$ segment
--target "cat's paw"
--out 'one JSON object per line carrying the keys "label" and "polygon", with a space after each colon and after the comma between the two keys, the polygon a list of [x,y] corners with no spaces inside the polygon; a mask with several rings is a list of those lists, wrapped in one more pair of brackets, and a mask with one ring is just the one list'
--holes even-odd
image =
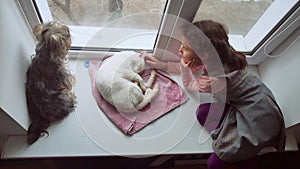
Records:
{"label": "cat's paw", "polygon": [[155,70],[152,70],[150,76],[150,78],[149,78],[147,83],[145,83],[146,88],[151,88],[155,80],[156,76],[156,74],[157,74]]}
{"label": "cat's paw", "polygon": [[154,89],[150,89],[150,88],[146,90],[145,95],[146,98],[147,96],[147,99],[151,100],[158,94],[159,90],[159,84],[155,84],[153,88]]}

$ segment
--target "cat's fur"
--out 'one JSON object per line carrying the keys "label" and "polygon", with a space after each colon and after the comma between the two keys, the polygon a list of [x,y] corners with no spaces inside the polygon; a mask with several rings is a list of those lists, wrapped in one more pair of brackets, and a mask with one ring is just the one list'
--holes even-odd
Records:
{"label": "cat's fur", "polygon": [[98,90],[106,101],[115,106],[118,111],[122,113],[133,113],[145,107],[157,94],[159,90],[159,85],[157,84],[154,85],[153,89],[151,89],[152,84],[155,80],[156,72],[152,69],[151,75],[147,83],[144,82],[142,77],[138,74],[145,70],[145,62],[144,58],[140,57],[140,54],[132,51],[125,51],[117,53],[103,61],[103,63],[99,69],[96,76],[96,82]]}

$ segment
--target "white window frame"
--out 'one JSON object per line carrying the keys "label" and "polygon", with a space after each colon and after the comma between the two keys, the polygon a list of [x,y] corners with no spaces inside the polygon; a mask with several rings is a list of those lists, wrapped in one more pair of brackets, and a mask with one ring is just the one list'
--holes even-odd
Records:
{"label": "white window frame", "polygon": [[[241,35],[229,35],[229,40],[233,47],[237,50],[244,52],[250,65],[256,65],[261,63],[266,58],[265,49],[267,45],[272,44],[272,49],[268,47],[268,50],[274,50],[279,44],[283,42],[285,38],[298,28],[299,19],[296,18],[296,24],[294,21],[295,17],[299,16],[299,0],[275,0],[251,29],[245,37]],[[142,45],[135,40],[143,37],[143,42],[150,42],[157,38],[153,53],[158,48],[172,50],[176,50],[177,46],[174,45],[173,49],[167,46],[173,44],[171,38],[160,36],[164,29],[172,29],[177,22],[169,20],[168,19],[166,14],[161,25],[160,33],[158,37],[156,31],[147,30],[113,29],[107,30],[107,37],[111,37],[109,33],[115,35],[115,32],[122,31],[128,31],[126,34],[130,36],[130,40],[123,43],[117,44],[122,47],[114,50],[109,49],[113,44],[101,44],[103,51],[108,52],[115,52],[126,49],[127,50],[145,50],[152,51],[152,47],[150,43]],[[40,23],[40,19],[42,18],[46,21],[53,20],[48,5],[47,0],[36,0],[35,4],[30,0],[18,0],[31,26]],[[178,16],[189,21],[192,21],[200,5],[202,0],[169,0],[167,6],[166,13],[169,14]],[[102,28],[94,27],[87,27],[71,26],[73,39],[74,48],[84,46],[89,41],[89,34],[91,36]],[[91,48],[81,48],[81,50],[71,50],[70,55],[78,56],[78,53],[83,54],[86,56],[98,56],[101,51],[97,51],[97,49]],[[39,9],[43,9],[43,14],[35,10],[35,5],[37,5]],[[82,31],[84,32],[86,36],[80,36]],[[273,38],[280,36],[282,38]],[[290,29],[283,29],[288,27]],[[147,36],[141,36],[142,34]],[[118,37],[116,38],[123,39]]]}

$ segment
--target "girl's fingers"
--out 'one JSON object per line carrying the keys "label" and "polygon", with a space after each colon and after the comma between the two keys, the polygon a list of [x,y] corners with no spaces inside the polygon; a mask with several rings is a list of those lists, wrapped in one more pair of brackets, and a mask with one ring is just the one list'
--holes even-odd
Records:
{"label": "girl's fingers", "polygon": [[150,55],[145,55],[145,58],[146,60],[155,61],[157,62],[158,61],[154,56]]}
{"label": "girl's fingers", "polygon": [[180,62],[180,64],[184,67],[189,67],[189,62],[187,63],[186,64],[183,58],[182,58]]}
{"label": "girl's fingers", "polygon": [[200,76],[199,79],[202,80],[200,79],[207,80],[211,78],[207,76]]}
{"label": "girl's fingers", "polygon": [[141,51],[139,56],[143,58],[145,58],[147,56],[147,52],[145,51]]}
{"label": "girl's fingers", "polygon": [[191,63],[190,62],[190,67],[196,67],[202,65],[202,63],[200,59],[199,58],[195,58],[190,61]]}
{"label": "girl's fingers", "polygon": [[148,64],[152,65],[156,62],[154,62],[150,60],[148,60],[144,61]]}

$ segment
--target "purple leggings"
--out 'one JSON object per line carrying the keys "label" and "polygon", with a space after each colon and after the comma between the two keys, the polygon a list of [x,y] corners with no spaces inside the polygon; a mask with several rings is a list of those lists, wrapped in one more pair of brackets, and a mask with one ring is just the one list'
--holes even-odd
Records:
{"label": "purple leggings", "polygon": [[[197,110],[197,118],[199,123],[210,132],[219,127],[224,117],[224,116],[228,110],[229,106],[228,104],[220,103],[206,103],[199,105],[199,106]],[[207,162],[208,169],[258,169],[259,167],[259,158],[257,157],[251,158],[251,159],[235,163],[227,163],[222,160],[214,153],[212,153]]]}
{"label": "purple leggings", "polygon": [[209,131],[210,132],[219,127],[225,115],[228,110],[229,106],[228,104],[220,103],[206,103],[199,105],[199,106],[197,110],[197,117],[198,121],[201,125],[205,127],[205,129]]}
{"label": "purple leggings", "polygon": [[243,161],[242,161],[235,163],[227,163],[222,160],[214,153],[212,153],[207,162],[208,169],[259,169],[259,159],[258,157],[254,157],[250,159]]}

